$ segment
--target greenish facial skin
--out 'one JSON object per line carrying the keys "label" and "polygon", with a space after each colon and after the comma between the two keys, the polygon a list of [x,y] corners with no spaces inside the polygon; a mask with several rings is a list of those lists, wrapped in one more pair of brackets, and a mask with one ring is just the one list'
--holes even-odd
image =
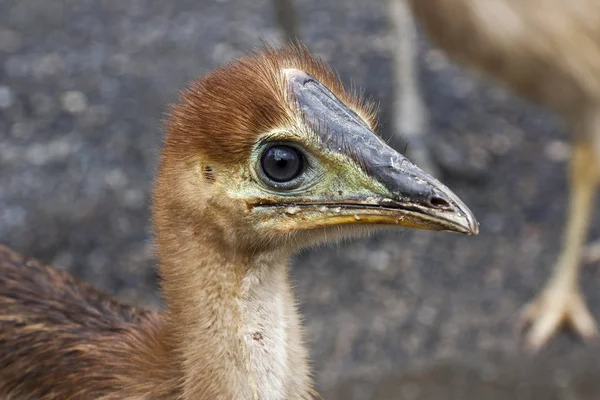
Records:
{"label": "greenish facial skin", "polygon": [[[227,197],[245,202],[247,206],[247,218],[249,223],[259,231],[286,234],[297,231],[318,229],[342,225],[392,225],[433,230],[451,231],[467,234],[478,234],[478,225],[471,211],[458,200],[452,192],[436,180],[418,169],[407,160],[402,163],[407,171],[402,177],[420,185],[435,189],[446,203],[439,206],[433,206],[419,199],[413,200],[409,195],[400,197],[394,193],[394,188],[387,187],[377,179],[367,174],[363,166],[342,152],[324,151],[315,134],[307,129],[291,128],[262,135],[253,152],[250,163],[223,180],[223,186],[227,192]],[[260,159],[266,147],[273,144],[284,144],[299,149],[305,157],[305,169],[300,179],[292,185],[275,185],[264,178],[260,170]]]}

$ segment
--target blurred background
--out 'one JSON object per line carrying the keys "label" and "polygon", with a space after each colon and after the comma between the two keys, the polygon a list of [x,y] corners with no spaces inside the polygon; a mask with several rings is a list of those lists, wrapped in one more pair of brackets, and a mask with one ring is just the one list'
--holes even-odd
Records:
{"label": "blurred background", "polygon": [[[443,180],[473,209],[482,226],[478,237],[419,231],[392,232],[335,247],[308,251],[295,257],[292,272],[305,321],[306,334],[319,390],[327,399],[466,399],[596,399],[600,394],[599,348],[561,331],[537,356],[525,356],[517,324],[520,308],[541,289],[558,254],[567,200],[566,168],[570,147],[562,120],[453,64],[419,32],[418,72],[429,115],[434,154],[474,174],[445,172]],[[0,243],[68,271],[127,302],[153,308],[160,307],[150,237],[148,200],[161,141],[161,124],[167,104],[176,101],[178,92],[187,82],[266,41],[275,42],[282,38],[271,0],[0,0]],[[394,39],[390,34],[383,0],[295,0],[302,38],[309,48],[381,104],[382,136],[392,137],[392,55]],[[593,314],[600,316],[600,283],[595,246],[587,247],[582,272],[583,289]],[[590,243],[598,234],[598,214],[589,236]]]}

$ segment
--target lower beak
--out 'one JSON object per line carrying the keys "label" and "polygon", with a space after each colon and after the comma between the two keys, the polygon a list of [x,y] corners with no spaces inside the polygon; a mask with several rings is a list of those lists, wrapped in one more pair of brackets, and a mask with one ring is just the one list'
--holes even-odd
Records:
{"label": "lower beak", "polygon": [[442,205],[431,207],[416,203],[399,202],[387,199],[379,199],[369,198],[363,201],[355,200],[351,202],[335,203],[318,203],[296,204],[283,207],[283,212],[289,214],[284,229],[288,230],[325,228],[329,226],[353,224],[372,225],[392,225],[429,230],[447,231],[470,235],[477,235],[479,231],[479,225],[474,215],[464,204]]}

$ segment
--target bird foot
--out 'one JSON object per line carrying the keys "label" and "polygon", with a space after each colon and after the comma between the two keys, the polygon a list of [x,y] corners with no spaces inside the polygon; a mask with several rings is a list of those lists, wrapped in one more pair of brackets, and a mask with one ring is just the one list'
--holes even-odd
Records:
{"label": "bird foot", "polygon": [[521,316],[521,325],[529,327],[526,337],[526,347],[535,352],[541,348],[564,324],[568,324],[576,333],[586,340],[591,340],[596,338],[598,334],[598,329],[594,319],[587,306],[584,298],[578,289],[559,285],[555,285],[547,288],[535,299],[524,307]]}

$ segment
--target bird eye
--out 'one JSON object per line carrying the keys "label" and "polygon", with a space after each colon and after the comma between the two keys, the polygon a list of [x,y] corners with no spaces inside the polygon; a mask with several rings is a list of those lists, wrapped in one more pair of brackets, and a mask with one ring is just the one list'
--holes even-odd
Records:
{"label": "bird eye", "polygon": [[263,154],[261,160],[261,166],[264,173],[271,180],[279,183],[288,182],[299,176],[303,169],[304,160],[302,155],[299,151],[292,147],[279,145],[268,148]]}

